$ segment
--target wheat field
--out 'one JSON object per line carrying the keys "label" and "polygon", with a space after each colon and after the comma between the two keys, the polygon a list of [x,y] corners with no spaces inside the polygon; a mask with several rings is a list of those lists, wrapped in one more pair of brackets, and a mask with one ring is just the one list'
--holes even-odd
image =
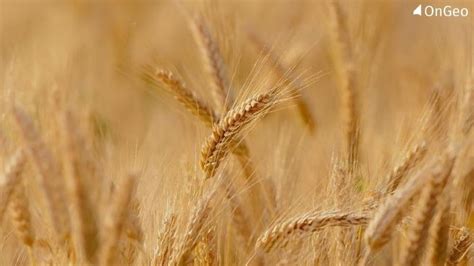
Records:
{"label": "wheat field", "polygon": [[421,17],[411,15],[417,4],[449,5],[474,9],[473,1],[277,0],[160,0],[156,1],[0,0],[0,265],[474,265],[474,67],[474,13],[466,17]]}

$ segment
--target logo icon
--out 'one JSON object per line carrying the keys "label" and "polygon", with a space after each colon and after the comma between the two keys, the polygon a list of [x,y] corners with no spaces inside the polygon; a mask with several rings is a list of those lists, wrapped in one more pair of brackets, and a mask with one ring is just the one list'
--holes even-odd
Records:
{"label": "logo icon", "polygon": [[419,5],[414,9],[412,14],[416,16],[421,16],[422,14],[422,6],[421,4]]}

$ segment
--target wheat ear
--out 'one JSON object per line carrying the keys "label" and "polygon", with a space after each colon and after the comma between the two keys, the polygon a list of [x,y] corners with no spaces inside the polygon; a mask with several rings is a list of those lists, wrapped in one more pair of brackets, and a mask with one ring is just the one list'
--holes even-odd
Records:
{"label": "wheat ear", "polygon": [[15,152],[15,153],[8,161],[0,179],[0,222],[2,221],[8,206],[11,197],[13,193],[15,188],[19,183],[21,179],[21,173],[23,169],[25,162],[24,152],[20,149]]}
{"label": "wheat ear", "polygon": [[450,252],[447,260],[446,263],[447,266],[452,266],[457,265],[462,261],[472,244],[473,243],[470,231],[466,228],[462,228],[458,235],[452,248]]}
{"label": "wheat ear", "polygon": [[449,211],[450,207],[449,199],[443,199],[437,207],[437,211],[433,219],[429,234],[430,235],[429,242],[429,247],[427,255],[427,263],[433,265],[443,265],[446,259],[449,237],[450,215]]}
{"label": "wheat ear", "polygon": [[159,235],[159,252],[155,260],[154,265],[158,265],[162,266],[169,265],[170,259],[174,256],[173,252],[174,242],[175,244],[177,226],[176,222],[177,220],[177,216],[171,213],[165,220],[162,230]]}
{"label": "wheat ear", "polygon": [[138,254],[138,252],[142,250],[142,246],[144,239],[144,234],[142,226],[139,217],[140,207],[140,203],[136,196],[132,198],[129,204],[129,209],[127,217],[124,228],[124,234],[127,240],[126,243],[124,255],[126,260],[126,264],[130,265],[134,264]]}
{"label": "wheat ear", "polygon": [[[158,86],[158,82],[165,84],[167,89],[174,94],[175,98],[191,113],[195,116],[208,127],[212,129],[213,123],[217,121],[217,118],[212,110],[187,89],[183,83],[173,75],[170,71],[160,70],[155,71],[151,70],[151,67],[146,67],[144,73],[144,79],[155,86]],[[232,151],[236,156],[244,171],[245,177],[249,180],[255,173],[255,169],[250,158],[249,150],[245,143],[235,140],[231,142]]]}
{"label": "wheat ear", "polygon": [[426,244],[429,228],[433,218],[438,200],[442,193],[449,177],[450,176],[454,161],[454,157],[443,159],[440,165],[437,166],[422,192],[421,197],[416,207],[412,225],[409,229],[408,236],[408,242],[406,246],[402,251],[401,258],[401,265],[417,265],[423,254]]}
{"label": "wheat ear", "polygon": [[65,148],[65,173],[68,192],[71,204],[72,223],[74,227],[75,236],[78,246],[81,250],[81,254],[91,263],[95,262],[96,258],[96,253],[99,246],[97,217],[97,213],[93,206],[91,200],[87,194],[87,189],[79,157],[79,150],[82,144],[81,137],[76,126],[72,124],[74,120],[69,112],[65,112],[62,123],[63,125]]}
{"label": "wheat ear", "polygon": [[211,210],[211,201],[216,193],[217,192],[213,189],[200,200],[194,208],[191,216],[186,227],[185,234],[179,246],[177,255],[172,262],[181,264],[186,262],[189,258],[191,252],[195,247],[198,242],[200,236],[205,223],[207,222],[209,214]]}
{"label": "wheat ear", "polygon": [[52,222],[55,230],[61,241],[68,239],[70,232],[70,222],[66,198],[64,191],[65,186],[60,169],[51,152],[41,138],[39,133],[33,123],[30,117],[22,110],[18,107],[13,107],[13,114],[16,122],[22,134],[21,135],[31,159],[38,170],[41,179],[40,181],[47,201]]}
{"label": "wheat ear", "polygon": [[333,60],[335,65],[338,78],[341,96],[341,112],[343,117],[344,135],[344,145],[350,169],[354,167],[358,160],[359,146],[359,111],[357,107],[357,98],[355,85],[354,62],[346,18],[338,1],[336,0],[331,0],[329,5],[330,21],[330,31],[332,39],[332,49]]}
{"label": "wheat ear", "polygon": [[24,191],[24,187],[22,182],[15,187],[10,204],[10,207],[12,223],[15,228],[15,232],[18,238],[28,249],[32,248],[34,241],[34,237],[33,230],[31,222],[31,218],[28,201]]}
{"label": "wheat ear", "polygon": [[242,131],[247,125],[259,118],[262,113],[272,107],[275,103],[277,99],[277,95],[279,91],[279,87],[277,87],[266,93],[260,94],[255,97],[249,99],[239,106],[232,109],[223,117],[219,123],[214,126],[212,133],[203,146],[201,153],[201,157],[200,164],[205,173],[207,178],[213,177],[221,161],[225,158],[229,151],[229,146],[235,139],[238,133]]}
{"label": "wheat ear", "polygon": [[[418,193],[428,181],[431,177],[433,173],[432,167],[438,171],[442,171],[435,167],[439,163],[437,159],[419,172],[403,186],[396,190],[394,194],[389,197],[382,206],[378,208],[374,217],[369,224],[365,233],[365,238],[368,248],[368,252],[377,250],[381,248],[390,240],[395,227],[400,221],[406,213],[409,205],[411,201]],[[443,165],[449,165],[449,160],[447,159],[443,163]]]}
{"label": "wheat ear", "polygon": [[325,228],[326,227],[332,227],[336,226],[341,227],[345,227],[357,225],[366,225],[370,218],[367,214],[362,213],[334,211],[332,212],[308,213],[291,219],[278,224],[269,229],[261,236],[259,238],[256,245],[257,249],[262,249],[266,252],[270,251],[288,236],[298,232],[314,232]]}
{"label": "wheat ear", "polygon": [[269,60],[272,68],[274,72],[283,82],[283,84],[289,87],[291,95],[295,96],[294,98],[300,118],[304,123],[310,132],[313,133],[316,127],[316,123],[314,118],[307,103],[300,92],[301,88],[297,82],[296,78],[290,75],[292,73],[286,73],[285,68],[282,63],[275,54],[261,38],[254,33],[249,31],[249,38],[251,42],[258,50],[262,52],[265,57]]}
{"label": "wheat ear", "polygon": [[[212,87],[211,91],[213,96],[214,103],[216,107],[215,111],[221,118],[229,109],[229,104],[233,101],[229,86],[230,84],[227,74],[226,66],[218,44],[205,21],[202,17],[196,16],[191,21],[191,26],[196,40],[200,48],[204,62],[212,81]],[[232,149],[243,169],[245,177],[249,180],[255,173],[255,169],[249,155],[248,148],[245,142],[240,142],[237,140],[233,140],[234,144],[232,145],[235,149]]]}
{"label": "wheat ear", "polygon": [[386,194],[389,194],[396,190],[407,174],[412,169],[423,159],[426,154],[427,146],[425,142],[420,142],[422,143],[417,144],[413,149],[408,152],[402,162],[394,168],[387,179],[389,184],[386,190]]}
{"label": "wheat ear", "polygon": [[120,237],[124,230],[129,212],[129,208],[135,187],[136,183],[136,177],[133,175],[128,175],[119,186],[109,214],[105,222],[105,239],[103,245],[100,260],[100,265],[116,265],[117,261],[118,249]]}
{"label": "wheat ear", "polygon": [[217,265],[216,261],[217,255],[215,252],[215,242],[216,238],[215,233],[215,228],[210,228],[201,238],[200,242],[196,246],[194,254],[195,255],[193,262],[197,265]]}
{"label": "wheat ear", "polygon": [[173,73],[169,71],[161,70],[153,71],[150,67],[146,67],[144,73],[144,78],[155,86],[159,86],[159,82],[165,85],[164,89],[165,88],[173,94],[176,100],[180,102],[186,109],[200,119],[203,123],[209,127],[211,127],[216,120],[216,118],[212,110],[205,104],[198,99],[185,85],[182,81],[175,77]]}
{"label": "wheat ear", "polygon": [[228,88],[229,86],[229,82],[227,77],[225,64],[218,45],[202,17],[196,17],[191,21],[191,26],[196,40],[200,48],[205,65],[212,81],[212,90],[211,90],[216,109],[219,114],[224,113],[228,110],[226,98],[229,94]]}

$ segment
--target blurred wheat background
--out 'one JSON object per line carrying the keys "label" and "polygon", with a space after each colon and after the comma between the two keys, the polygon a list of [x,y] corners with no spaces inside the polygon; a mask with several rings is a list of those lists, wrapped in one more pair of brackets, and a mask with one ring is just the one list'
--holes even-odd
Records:
{"label": "blurred wheat background", "polygon": [[473,265],[474,141],[474,55],[473,15],[455,18],[415,17],[410,14],[418,4],[448,5],[474,9],[473,1],[440,1],[302,0],[252,1],[248,0],[78,1],[1,0],[0,5],[0,255],[0,265]]}

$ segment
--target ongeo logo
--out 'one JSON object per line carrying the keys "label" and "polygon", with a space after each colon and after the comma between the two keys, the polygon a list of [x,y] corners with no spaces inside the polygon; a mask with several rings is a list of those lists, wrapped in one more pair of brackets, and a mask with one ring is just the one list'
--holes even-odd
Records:
{"label": "ongeo logo", "polygon": [[412,14],[415,16],[439,17],[466,17],[470,14],[468,8],[463,8],[453,7],[449,5],[447,5],[443,7],[436,7],[429,5],[423,6],[420,4],[414,9]]}

